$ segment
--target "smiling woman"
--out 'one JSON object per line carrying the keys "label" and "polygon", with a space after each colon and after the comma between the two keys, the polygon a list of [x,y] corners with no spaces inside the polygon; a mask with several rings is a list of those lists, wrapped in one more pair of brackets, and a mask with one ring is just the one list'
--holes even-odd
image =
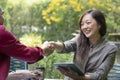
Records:
{"label": "smiling woman", "polygon": [[68,70],[63,70],[61,66],[57,68],[62,74],[66,76],[64,80],[107,80],[107,77],[108,73],[112,67],[114,63],[115,59],[115,55],[117,50],[117,48],[115,44],[109,41],[104,37],[106,33],[106,21],[103,13],[97,10],[87,10],[80,18],[79,24],[80,30],[80,34],[74,38],[70,40],[63,42],[54,42],[52,41],[47,43],[54,47],[55,50],[60,53],[64,53],[75,52],[73,62],[82,70],[85,75],[83,76],[78,74],[74,71],[68,67]]}

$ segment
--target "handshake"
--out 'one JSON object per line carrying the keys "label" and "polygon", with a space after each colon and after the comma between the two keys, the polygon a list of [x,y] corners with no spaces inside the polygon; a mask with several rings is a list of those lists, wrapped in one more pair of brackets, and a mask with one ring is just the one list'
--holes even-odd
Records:
{"label": "handshake", "polygon": [[41,49],[42,47],[44,54],[44,56],[48,56],[54,52],[54,50],[58,52],[62,51],[64,47],[63,43],[61,42],[49,41],[51,42],[45,41],[42,45]]}

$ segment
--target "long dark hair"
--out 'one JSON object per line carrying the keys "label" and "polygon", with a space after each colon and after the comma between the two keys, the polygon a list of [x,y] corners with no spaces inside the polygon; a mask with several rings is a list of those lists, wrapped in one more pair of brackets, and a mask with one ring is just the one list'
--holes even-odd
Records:
{"label": "long dark hair", "polygon": [[106,33],[106,23],[105,18],[103,14],[104,13],[99,12],[101,11],[95,10],[89,10],[85,12],[81,17],[79,21],[80,31],[80,35],[77,41],[77,45],[78,43],[77,48],[77,55],[81,56],[83,58],[87,55],[90,47],[90,44],[88,39],[83,33],[81,30],[81,24],[83,17],[87,14],[91,14],[91,16],[95,19],[97,23],[101,26],[99,31],[102,38]]}

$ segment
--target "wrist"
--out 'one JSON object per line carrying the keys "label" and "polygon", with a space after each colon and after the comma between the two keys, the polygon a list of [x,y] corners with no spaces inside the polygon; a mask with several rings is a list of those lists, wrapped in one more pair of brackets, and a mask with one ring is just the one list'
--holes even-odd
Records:
{"label": "wrist", "polygon": [[55,45],[55,49],[57,52],[61,52],[64,48],[64,44],[61,42],[55,42],[54,45]]}

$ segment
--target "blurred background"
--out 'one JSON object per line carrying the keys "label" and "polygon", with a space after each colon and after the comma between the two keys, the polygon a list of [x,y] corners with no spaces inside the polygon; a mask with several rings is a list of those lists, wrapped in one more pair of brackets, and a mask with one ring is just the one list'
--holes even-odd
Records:
{"label": "blurred background", "polygon": [[[118,41],[118,39],[109,36],[109,33],[119,33],[120,31],[120,0],[0,0],[0,7],[4,10],[5,24],[4,24],[8,30],[10,30],[20,41],[28,46],[41,46],[44,41],[64,41],[72,38],[77,34],[79,33],[79,29],[78,22],[80,17],[83,12],[89,9],[97,9],[101,11],[105,14],[107,25],[107,32],[108,30],[106,37],[110,40],[114,41]],[[57,62],[72,62],[73,56],[72,52],[70,55],[66,54],[58,54],[55,52],[47,58],[45,58],[42,60],[34,64],[30,65],[28,65],[28,69],[31,70],[36,68],[37,67],[45,67],[45,77],[48,78],[63,78],[63,74],[62,76],[55,68],[53,64]]]}

